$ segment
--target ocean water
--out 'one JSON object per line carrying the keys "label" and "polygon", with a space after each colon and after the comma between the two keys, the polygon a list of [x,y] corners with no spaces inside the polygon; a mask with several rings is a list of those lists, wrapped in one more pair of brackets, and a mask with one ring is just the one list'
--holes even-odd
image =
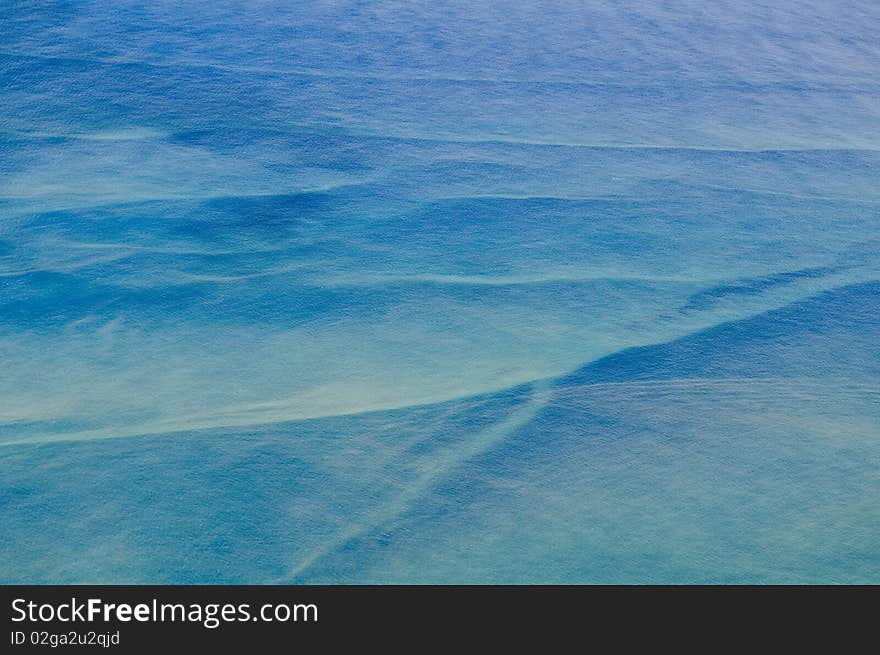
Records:
{"label": "ocean water", "polygon": [[5,0],[0,7],[0,583],[617,583],[880,583],[880,6],[870,1],[370,2]]}

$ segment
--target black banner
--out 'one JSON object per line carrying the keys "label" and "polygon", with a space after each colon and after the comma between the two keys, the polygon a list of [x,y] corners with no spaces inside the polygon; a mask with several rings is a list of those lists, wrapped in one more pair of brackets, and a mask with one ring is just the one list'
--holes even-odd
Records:
{"label": "black banner", "polygon": [[456,644],[477,635],[497,642],[546,643],[559,639],[579,639],[586,646],[600,637],[621,645],[655,638],[679,644],[710,628],[725,642],[741,640],[757,631],[804,637],[828,628],[834,619],[840,635],[852,635],[870,625],[877,589],[864,587],[628,587],[292,586],[11,586],[1,587],[6,629],[1,653],[75,647],[120,652],[154,652],[158,649],[199,648],[243,649],[263,646],[324,647],[356,643],[377,645],[399,643],[419,649],[427,644]]}

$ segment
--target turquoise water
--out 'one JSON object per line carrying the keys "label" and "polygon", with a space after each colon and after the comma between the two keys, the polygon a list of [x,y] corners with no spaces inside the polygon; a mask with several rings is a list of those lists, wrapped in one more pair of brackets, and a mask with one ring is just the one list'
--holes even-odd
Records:
{"label": "turquoise water", "polygon": [[0,17],[0,581],[73,583],[466,582],[880,582],[880,18],[876,3],[546,3],[464,3],[10,2]]}

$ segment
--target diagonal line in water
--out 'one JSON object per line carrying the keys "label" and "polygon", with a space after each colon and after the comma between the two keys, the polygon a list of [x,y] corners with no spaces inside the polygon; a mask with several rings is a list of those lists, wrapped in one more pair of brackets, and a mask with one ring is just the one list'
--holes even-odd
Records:
{"label": "diagonal line in water", "polygon": [[433,466],[416,480],[402,493],[387,503],[366,514],[362,520],[342,530],[332,539],[314,549],[295,565],[279,583],[293,583],[321,560],[349,543],[390,522],[404,514],[421,497],[440,481],[446,478],[461,464],[487,451],[505,439],[518,428],[528,423],[549,402],[551,395],[549,379],[533,383],[529,400],[504,419],[475,434],[472,438],[447,449],[446,455],[435,461]]}

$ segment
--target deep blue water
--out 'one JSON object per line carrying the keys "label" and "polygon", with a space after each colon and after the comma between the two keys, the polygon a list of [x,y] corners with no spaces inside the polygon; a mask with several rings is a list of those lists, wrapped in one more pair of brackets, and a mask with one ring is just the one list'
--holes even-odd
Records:
{"label": "deep blue water", "polygon": [[875,2],[337,2],[65,2],[5,0],[0,18],[0,582],[114,583],[277,582],[867,582],[880,583],[880,75],[880,6]]}

